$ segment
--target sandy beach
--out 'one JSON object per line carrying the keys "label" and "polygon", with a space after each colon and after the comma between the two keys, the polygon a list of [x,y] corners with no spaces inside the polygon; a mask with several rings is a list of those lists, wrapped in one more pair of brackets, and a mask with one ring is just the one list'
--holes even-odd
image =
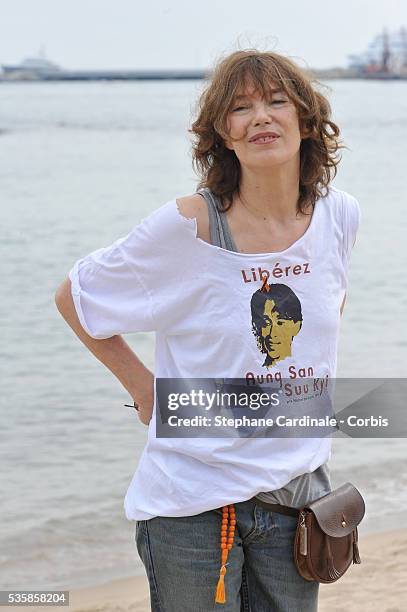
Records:
{"label": "sandy beach", "polygon": [[[407,608],[407,529],[403,529],[359,536],[359,548],[363,564],[352,566],[344,577],[333,585],[321,585],[320,591],[319,612],[405,612]],[[144,576],[135,576],[88,588],[71,590],[69,609],[73,612],[150,612],[148,583]],[[59,608],[47,608],[55,611]],[[31,611],[38,608],[30,607]]]}

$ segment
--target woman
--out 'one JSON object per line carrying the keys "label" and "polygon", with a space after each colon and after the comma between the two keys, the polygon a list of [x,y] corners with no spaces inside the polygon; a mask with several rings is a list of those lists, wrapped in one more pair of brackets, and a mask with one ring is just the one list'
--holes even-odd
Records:
{"label": "woman", "polygon": [[[329,492],[330,437],[310,438],[176,437],[177,433],[162,437],[155,396],[158,380],[221,377],[260,382],[266,380],[298,382],[305,375],[323,381],[335,376],[339,322],[345,299],[348,263],[359,223],[359,204],[354,197],[329,185],[336,174],[339,129],[330,119],[330,104],[314,87],[312,79],[289,59],[275,53],[240,50],[219,61],[200,99],[199,114],[190,131],[194,134],[193,161],[201,177],[197,193],[172,199],[148,216],[127,235],[77,261],[55,296],[58,309],[86,346],[117,376],[134,400],[142,422],[149,425],[148,440],[125,498],[126,517],[136,521],[136,544],[149,578],[152,610],[163,612],[206,612],[213,609],[293,612],[317,610],[318,583],[304,580],[295,569],[292,550],[297,519],[293,510]],[[155,375],[142,364],[120,335],[138,331],[156,331]]]}

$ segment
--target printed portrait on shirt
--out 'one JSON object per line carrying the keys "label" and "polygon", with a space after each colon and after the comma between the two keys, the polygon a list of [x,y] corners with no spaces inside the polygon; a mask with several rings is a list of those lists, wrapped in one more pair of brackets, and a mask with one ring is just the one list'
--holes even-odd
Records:
{"label": "printed portrait on shirt", "polygon": [[263,366],[269,368],[288,357],[292,356],[292,344],[295,337],[299,333],[302,326],[302,313],[301,304],[298,298],[291,288],[283,284],[273,283],[269,284],[264,276],[262,287],[252,295],[251,304],[252,329],[256,339],[259,351],[266,355]]}

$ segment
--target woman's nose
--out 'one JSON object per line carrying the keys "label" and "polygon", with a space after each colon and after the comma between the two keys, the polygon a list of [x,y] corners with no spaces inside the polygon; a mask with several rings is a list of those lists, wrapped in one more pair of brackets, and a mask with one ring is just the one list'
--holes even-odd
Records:
{"label": "woman's nose", "polygon": [[271,108],[268,104],[264,103],[260,103],[255,105],[254,110],[254,122],[256,123],[267,120],[271,121],[272,117],[272,113]]}

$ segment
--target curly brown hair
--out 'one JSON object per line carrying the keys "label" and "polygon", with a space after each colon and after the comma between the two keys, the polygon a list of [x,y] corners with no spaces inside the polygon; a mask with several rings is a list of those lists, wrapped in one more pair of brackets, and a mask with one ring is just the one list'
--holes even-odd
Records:
{"label": "curly brown hair", "polygon": [[277,85],[296,106],[302,138],[300,148],[300,173],[298,210],[304,212],[311,204],[312,208],[318,198],[326,195],[330,181],[335,178],[341,157],[337,153],[340,148],[348,148],[339,141],[340,129],[331,119],[331,107],[328,99],[313,86],[322,85],[312,74],[301,68],[286,56],[272,52],[247,49],[236,51],[218,61],[212,73],[206,77],[206,83],[197,103],[197,117],[188,131],[193,134],[192,153],[192,165],[200,180],[198,188],[207,187],[220,199],[223,212],[231,208],[235,192],[239,194],[241,171],[240,163],[234,151],[225,146],[224,139],[230,138],[227,129],[227,118],[236,97],[249,82],[265,97],[270,96],[270,89]]}

